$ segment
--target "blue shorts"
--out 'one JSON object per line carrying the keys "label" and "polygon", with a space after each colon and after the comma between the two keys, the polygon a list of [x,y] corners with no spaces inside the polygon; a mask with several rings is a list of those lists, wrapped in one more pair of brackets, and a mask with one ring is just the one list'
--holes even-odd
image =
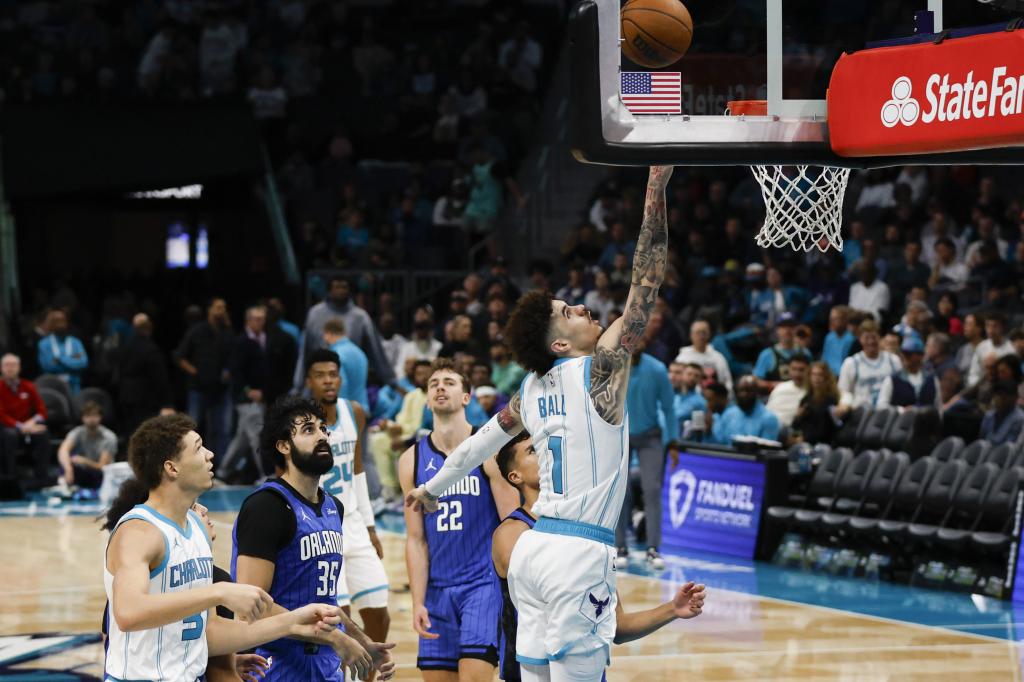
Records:
{"label": "blue shorts", "polygon": [[266,670],[263,682],[290,682],[296,680],[322,680],[332,682],[344,682],[344,674],[340,668],[340,659],[331,647],[305,643],[295,640],[276,640],[271,648],[257,648],[256,653],[271,661],[270,668]]}
{"label": "blue shorts", "polygon": [[419,652],[416,666],[421,670],[439,670],[458,671],[459,659],[474,658],[496,665],[498,660],[497,649],[499,622],[502,600],[500,588],[494,576],[487,579],[464,585],[442,587],[427,585],[425,603],[432,626],[431,631],[441,635],[436,639],[419,638]]}

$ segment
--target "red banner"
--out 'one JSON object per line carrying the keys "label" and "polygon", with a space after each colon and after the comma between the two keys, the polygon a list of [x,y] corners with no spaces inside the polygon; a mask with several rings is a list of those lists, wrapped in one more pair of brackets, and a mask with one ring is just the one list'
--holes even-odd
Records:
{"label": "red banner", "polygon": [[829,133],[832,149],[840,156],[853,157],[946,152],[1024,145],[1024,31],[1011,31],[947,40],[938,44],[929,43],[871,49],[840,57],[833,71],[827,96]]}

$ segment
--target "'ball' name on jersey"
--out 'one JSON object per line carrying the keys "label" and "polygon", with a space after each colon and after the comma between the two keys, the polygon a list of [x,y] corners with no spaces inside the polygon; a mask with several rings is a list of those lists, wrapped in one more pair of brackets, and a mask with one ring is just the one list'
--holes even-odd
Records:
{"label": "'ball' name on jersey", "polygon": [[540,416],[543,419],[554,416],[565,416],[565,396],[563,394],[556,396],[538,397],[538,404]]}
{"label": "'ball' name on jersey", "polygon": [[303,561],[326,554],[336,553],[343,554],[343,538],[340,532],[332,530],[322,530],[303,536],[300,541],[300,554]]}
{"label": "'ball' name on jersey", "polygon": [[170,588],[175,588],[183,586],[197,580],[212,579],[213,557],[202,557],[187,560],[179,564],[174,565],[170,567],[170,575],[169,584]]}

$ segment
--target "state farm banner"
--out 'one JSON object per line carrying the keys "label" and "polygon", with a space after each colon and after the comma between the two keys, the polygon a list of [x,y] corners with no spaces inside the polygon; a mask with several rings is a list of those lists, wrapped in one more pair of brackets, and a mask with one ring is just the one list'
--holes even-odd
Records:
{"label": "state farm banner", "polygon": [[685,452],[680,454],[678,464],[674,467],[667,463],[662,494],[662,520],[663,546],[723,554],[746,558],[753,558],[757,544],[765,485],[765,467],[764,463]]}
{"label": "state farm banner", "polygon": [[827,96],[829,133],[832,149],[840,156],[853,157],[946,152],[1024,145],[1024,31],[1017,30],[946,40],[938,44],[928,43],[872,49],[842,56],[834,67]]}

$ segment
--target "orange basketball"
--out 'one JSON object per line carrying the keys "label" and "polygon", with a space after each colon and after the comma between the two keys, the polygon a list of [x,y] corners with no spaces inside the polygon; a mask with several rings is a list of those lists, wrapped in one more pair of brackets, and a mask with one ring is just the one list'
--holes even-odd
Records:
{"label": "orange basketball", "polygon": [[648,68],[661,68],[674,63],[685,54],[691,43],[693,32],[693,23],[689,11],[679,0],[630,0],[622,7],[621,16],[622,51],[631,61]]}

